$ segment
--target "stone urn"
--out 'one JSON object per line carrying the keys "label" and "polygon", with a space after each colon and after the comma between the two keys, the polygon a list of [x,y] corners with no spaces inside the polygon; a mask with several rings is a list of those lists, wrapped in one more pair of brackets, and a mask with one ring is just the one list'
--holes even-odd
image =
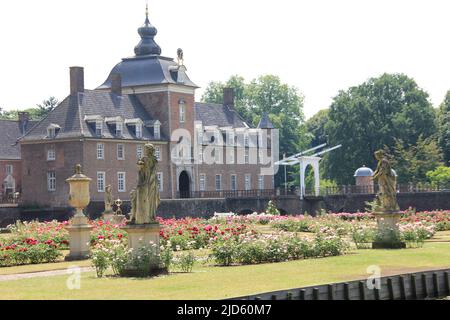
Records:
{"label": "stone urn", "polygon": [[70,261],[87,259],[90,254],[89,244],[90,240],[90,233],[92,229],[92,226],[88,224],[88,220],[82,211],[86,208],[90,201],[89,186],[91,179],[81,173],[81,165],[77,165],[75,171],[75,175],[65,180],[70,186],[69,199],[69,205],[76,209],[76,213],[73,218],[72,218],[68,227],[66,227],[69,233],[70,249],[70,254],[65,259]]}

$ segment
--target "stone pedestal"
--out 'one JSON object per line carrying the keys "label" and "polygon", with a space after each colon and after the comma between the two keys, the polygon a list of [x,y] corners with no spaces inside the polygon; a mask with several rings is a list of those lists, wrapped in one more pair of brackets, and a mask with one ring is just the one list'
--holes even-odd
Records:
{"label": "stone pedestal", "polygon": [[376,240],[372,244],[372,249],[397,249],[406,248],[406,244],[399,239],[399,233],[398,222],[402,214],[401,212],[381,212],[374,214],[377,220],[378,229],[377,234]]}
{"label": "stone pedestal", "polygon": [[[156,222],[155,223],[140,225],[133,225],[133,224],[122,227],[123,230],[127,232],[128,236],[128,248],[133,250],[133,254],[138,254],[138,249],[144,247],[149,247],[154,243],[155,252],[159,257],[160,247],[160,224]],[[166,272],[161,266],[161,261],[158,259],[155,264],[151,266],[151,275],[155,275]],[[124,271],[126,276],[130,276],[141,275],[136,273],[136,270],[130,268]]]}
{"label": "stone pedestal", "polygon": [[111,212],[104,212],[102,215],[102,219],[104,222],[108,222],[112,223],[113,219],[115,215],[114,212],[110,211]]}
{"label": "stone pedestal", "polygon": [[70,225],[66,227],[69,233],[70,250],[70,254],[64,258],[66,261],[83,260],[88,259],[90,255],[90,239],[91,231],[93,227],[88,224],[88,219],[83,216],[75,216],[72,220]]}

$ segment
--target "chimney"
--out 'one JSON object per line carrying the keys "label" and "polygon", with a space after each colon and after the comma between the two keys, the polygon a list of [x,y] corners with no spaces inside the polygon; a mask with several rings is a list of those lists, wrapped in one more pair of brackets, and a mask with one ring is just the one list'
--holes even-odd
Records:
{"label": "chimney", "polygon": [[23,135],[25,133],[26,129],[27,126],[30,119],[30,115],[29,112],[18,112],[18,117],[20,129]]}
{"label": "chimney", "polygon": [[111,92],[119,96],[123,95],[122,94],[122,82],[121,75],[117,73],[115,73],[111,75]]}
{"label": "chimney", "polygon": [[234,109],[235,101],[235,97],[234,88],[224,88],[223,91],[223,97],[224,97],[223,101],[224,105],[231,109]]}
{"label": "chimney", "polygon": [[70,94],[73,96],[77,96],[78,93],[83,93],[84,91],[84,71],[83,67],[70,67]]}

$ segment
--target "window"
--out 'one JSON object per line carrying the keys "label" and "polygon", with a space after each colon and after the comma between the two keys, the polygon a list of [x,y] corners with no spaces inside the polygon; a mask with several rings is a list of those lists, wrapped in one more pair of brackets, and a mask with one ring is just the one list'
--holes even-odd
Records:
{"label": "window", "polygon": [[103,122],[101,120],[97,120],[95,123],[95,127],[96,135],[97,136],[101,137],[102,136],[103,128]]}
{"label": "window", "polygon": [[203,151],[201,147],[200,146],[199,154],[198,152],[199,160],[198,158],[199,162],[199,163],[203,163]]}
{"label": "window", "polygon": [[230,164],[234,164],[235,162],[235,152],[234,148],[230,147],[232,148],[228,148],[228,160],[229,158],[228,163]]}
{"label": "window", "polygon": [[186,113],[185,103],[184,101],[180,101],[179,106],[179,119],[180,123],[184,123],[186,119],[185,118],[185,111]]}
{"label": "window", "polygon": [[52,161],[56,160],[56,153],[54,148],[51,148],[47,150],[47,161]]}
{"label": "window", "polygon": [[159,189],[160,192],[164,191],[163,186],[163,174],[162,172],[158,172],[157,175],[157,177]]}
{"label": "window", "polygon": [[138,123],[137,122],[135,129],[136,127],[136,137],[139,139],[143,138],[142,137],[142,124]]}
{"label": "window", "polygon": [[245,190],[251,190],[251,176],[250,174],[246,174],[245,177]]}
{"label": "window", "polygon": [[142,145],[138,145],[137,148],[137,158],[138,160],[142,158],[143,154],[143,147]]}
{"label": "window", "polygon": [[55,138],[56,136],[56,129],[54,128],[48,128],[47,130],[47,134],[48,138]]}
{"label": "window", "polygon": [[117,137],[121,137],[123,132],[123,123],[121,122],[116,122],[116,128],[115,132]]}
{"label": "window", "polygon": [[104,159],[104,144],[102,143],[97,143],[97,159]]}
{"label": "window", "polygon": [[236,191],[237,189],[237,176],[235,175],[231,175],[231,189],[232,191]]}
{"label": "window", "polygon": [[126,192],[126,173],[124,172],[119,172],[117,173],[118,181],[118,192]]}
{"label": "window", "polygon": [[161,151],[160,147],[156,146],[158,147],[155,147],[155,156],[158,161],[161,161]]}
{"label": "window", "polygon": [[229,131],[228,135],[228,139],[227,144],[230,146],[234,146],[235,142],[235,135],[233,131]]}
{"label": "window", "polygon": [[200,174],[199,187],[200,191],[206,191],[206,175],[204,174]]}
{"label": "window", "polygon": [[221,180],[222,176],[219,174],[215,176],[215,183],[216,191],[221,191],[222,189],[222,178]]}
{"label": "window", "polygon": [[55,191],[56,191],[56,173],[53,171],[49,171],[51,172],[47,172],[47,181],[48,191],[52,192]]}
{"label": "window", "polygon": [[124,145],[122,144],[118,144],[117,147],[117,159],[119,160],[123,160],[125,159],[124,150]]}
{"label": "window", "polygon": [[244,139],[244,143],[245,147],[248,147],[249,145],[249,138],[248,134],[245,134]]}
{"label": "window", "polygon": [[247,147],[245,150],[245,164],[249,164],[249,150]]}
{"label": "window", "polygon": [[161,136],[160,133],[160,124],[155,124],[154,127],[154,138],[157,140],[159,140]]}
{"label": "window", "polygon": [[12,175],[13,173],[13,165],[8,164],[7,166],[6,164],[6,175]]}
{"label": "window", "polygon": [[264,190],[264,177],[263,175],[259,175],[258,180],[258,186],[259,190]]}
{"label": "window", "polygon": [[97,172],[97,191],[100,192],[105,192],[105,172]]}

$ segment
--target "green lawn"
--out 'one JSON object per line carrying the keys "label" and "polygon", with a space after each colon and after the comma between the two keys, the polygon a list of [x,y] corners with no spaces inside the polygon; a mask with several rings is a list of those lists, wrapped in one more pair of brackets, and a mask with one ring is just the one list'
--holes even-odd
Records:
{"label": "green lawn", "polygon": [[[259,265],[227,267],[197,266],[192,274],[176,274],[152,279],[96,278],[94,272],[82,273],[81,290],[68,290],[66,284],[67,276],[59,276],[8,281],[0,281],[0,299],[219,299],[312,285],[360,279],[367,277],[366,270],[369,265],[377,265],[381,267],[383,276],[393,274],[424,270],[450,267],[450,242],[427,242],[423,248],[400,250],[359,250],[344,256]],[[440,235],[446,238],[447,233]]]}

